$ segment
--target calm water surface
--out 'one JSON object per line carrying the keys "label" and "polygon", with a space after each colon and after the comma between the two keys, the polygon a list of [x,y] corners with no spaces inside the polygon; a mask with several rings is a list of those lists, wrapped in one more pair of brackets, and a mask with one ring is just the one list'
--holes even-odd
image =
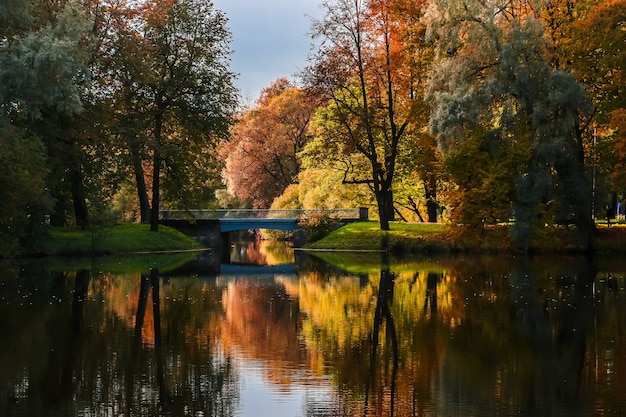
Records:
{"label": "calm water surface", "polygon": [[626,262],[616,259],[469,257],[419,257],[398,261],[382,259],[380,255],[319,254],[307,255],[284,246],[248,245],[233,247],[230,265],[220,265],[224,257],[210,254],[117,259],[28,261],[3,264],[0,284],[0,416],[444,416],[626,416]]}

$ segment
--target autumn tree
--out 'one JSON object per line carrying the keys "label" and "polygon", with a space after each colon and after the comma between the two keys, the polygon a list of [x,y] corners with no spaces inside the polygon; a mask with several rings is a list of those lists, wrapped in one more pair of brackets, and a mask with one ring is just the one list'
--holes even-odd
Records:
{"label": "autumn tree", "polygon": [[125,143],[136,182],[144,216],[147,192],[143,174],[146,169],[150,170],[151,194],[150,221],[152,230],[158,230],[158,217],[161,206],[162,178],[167,189],[170,200],[183,204],[193,185],[209,181],[203,173],[208,172],[206,163],[217,143],[227,135],[236,102],[236,90],[232,83],[234,78],[228,67],[229,43],[231,36],[226,26],[226,17],[209,2],[195,0],[161,1],[142,3],[128,16],[123,35],[115,41],[121,46],[111,58],[115,66],[113,77],[119,76],[116,94],[111,99],[111,106],[125,110],[117,115],[122,120],[124,129],[113,132]]}
{"label": "autumn tree", "polygon": [[[400,150],[397,178],[394,184],[395,192],[396,211],[401,216],[406,217],[401,213],[405,211],[411,214],[421,222],[428,222],[433,223],[438,221],[438,215],[442,200],[440,191],[443,180],[442,169],[441,153],[437,146],[437,141],[427,130],[425,121],[425,125],[418,124],[419,129],[409,129]],[[425,120],[430,112],[424,112]]]}
{"label": "autumn tree", "polygon": [[296,87],[284,77],[263,90],[255,108],[245,111],[232,131],[231,138],[221,149],[220,154],[225,166],[223,173],[229,192],[245,201],[250,201],[255,208],[268,208],[276,197],[280,196],[290,184],[297,183],[301,162],[298,154],[309,140],[308,127],[316,106],[314,99],[303,90]]}
{"label": "autumn tree", "polygon": [[[561,10],[569,11],[569,18],[563,25],[567,30],[566,34],[559,40],[561,62],[570,69],[576,78],[585,85],[594,105],[594,119],[591,125],[594,129],[596,134],[593,142],[589,141],[588,147],[592,149],[587,153],[594,158],[593,163],[596,168],[596,189],[601,179],[610,178],[614,199],[618,193],[623,195],[626,191],[626,183],[623,179],[622,169],[626,160],[622,140],[624,130],[623,121],[623,114],[626,110],[626,96],[625,92],[626,78],[624,67],[626,60],[624,23],[626,19],[626,1],[622,0],[598,1],[580,0]],[[606,199],[608,193],[596,193],[599,199]]]}
{"label": "autumn tree", "polygon": [[[459,215],[466,209],[463,219],[476,226],[516,218],[512,232],[513,242],[522,250],[527,249],[539,230],[547,224],[573,223],[579,232],[583,246],[588,246],[594,227],[591,215],[591,186],[584,163],[583,131],[591,109],[585,90],[568,73],[553,66],[544,24],[535,11],[541,5],[523,0],[484,3],[471,0],[455,3],[442,0],[433,0],[428,13],[430,32],[438,47],[438,61],[432,72],[430,95],[435,105],[430,126],[446,149],[453,152],[469,141],[481,157],[456,178],[464,197],[462,205],[455,209]],[[489,204],[501,209],[495,217],[475,216],[469,213],[479,207],[487,210]],[[497,179],[496,184],[506,184],[494,189],[487,186],[489,179]],[[481,202],[477,206],[472,196],[481,196]],[[489,194],[476,193],[479,189],[492,190]],[[509,212],[504,218],[504,209]]]}
{"label": "autumn tree", "polygon": [[[406,40],[406,31],[401,30],[399,24],[406,21],[399,18],[408,11],[402,8],[409,2],[379,1],[368,2],[345,0],[329,0],[321,3],[326,15],[313,23],[313,36],[320,41],[319,49],[311,59],[311,65],[304,74],[310,85],[316,87],[324,96],[328,103],[323,111],[324,124],[320,124],[320,142],[327,141],[336,145],[335,150],[342,153],[341,159],[347,162],[343,182],[354,184],[369,184],[376,198],[382,230],[389,230],[389,220],[394,220],[393,185],[397,167],[399,147],[414,116],[414,105],[418,97],[419,80],[411,66],[415,51]],[[364,159],[369,164],[367,176],[354,175],[353,165]],[[419,12],[419,1],[413,10]]]}
{"label": "autumn tree", "polygon": [[[424,3],[407,0],[394,0],[393,5],[395,28],[403,45],[401,51],[406,57],[413,91],[411,95],[413,108],[412,113],[413,121],[406,131],[405,140],[400,143],[398,178],[396,188],[396,204],[415,214],[420,221],[425,221],[421,214],[425,211],[427,222],[436,222],[441,200],[439,190],[442,186],[442,177],[441,154],[435,137],[428,132],[428,121],[431,110],[429,103],[424,99],[429,69],[434,57],[434,49],[425,39],[426,26],[423,21]],[[423,200],[425,209],[421,208]]]}

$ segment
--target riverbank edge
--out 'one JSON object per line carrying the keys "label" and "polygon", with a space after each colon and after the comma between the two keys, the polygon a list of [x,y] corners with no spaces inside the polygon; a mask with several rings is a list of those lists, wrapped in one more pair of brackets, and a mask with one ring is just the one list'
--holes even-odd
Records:
{"label": "riverbank edge", "polygon": [[[306,251],[328,251],[383,252],[399,255],[426,253],[520,253],[510,246],[509,227],[486,229],[479,232],[464,232],[459,228],[453,228],[439,224],[421,224],[391,223],[391,231],[380,231],[378,222],[359,222],[346,225],[330,233],[318,241],[307,243],[301,250]],[[626,225],[616,225],[609,227],[599,224],[593,239],[591,250],[578,242],[574,233],[567,229],[545,234],[534,241],[527,253],[548,254],[594,254],[603,255],[626,254]],[[365,223],[369,227],[363,227]]]}
{"label": "riverbank edge", "polygon": [[[425,253],[514,253],[508,244],[508,229],[491,230],[480,235],[462,235],[440,224],[418,224],[392,223],[390,231],[381,231],[376,221],[349,223],[320,239],[306,244],[298,250],[309,251],[382,252],[399,255]],[[160,226],[158,232],[152,232],[147,224],[126,223],[87,230],[68,228],[55,228],[45,235],[33,240],[33,244],[18,253],[18,257],[68,256],[74,257],[119,255],[197,251],[209,249],[196,240],[170,227]],[[594,237],[592,253],[607,255],[626,254],[626,226],[618,225],[613,227],[599,226]],[[530,251],[537,253],[591,253],[581,247],[567,242],[558,237],[550,236],[545,238],[542,244],[533,246]]]}
{"label": "riverbank edge", "polygon": [[52,228],[46,234],[32,239],[31,243],[18,252],[17,257],[35,257],[58,256],[74,257],[164,253],[198,251],[202,251],[208,249],[198,241],[172,228],[165,226],[159,226],[159,232],[150,231],[149,224],[129,223],[98,227],[88,230],[83,230],[76,228]]}

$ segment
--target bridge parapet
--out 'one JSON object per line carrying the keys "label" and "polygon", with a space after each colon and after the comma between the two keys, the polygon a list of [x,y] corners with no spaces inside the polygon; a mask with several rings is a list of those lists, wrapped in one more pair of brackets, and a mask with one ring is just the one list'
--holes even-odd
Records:
{"label": "bridge parapet", "polygon": [[291,209],[281,210],[259,209],[229,209],[207,210],[200,209],[180,210],[160,210],[160,218],[163,220],[186,220],[190,221],[197,220],[243,219],[296,219],[317,214],[325,214],[333,218],[344,220],[368,220],[368,212],[367,208],[342,208],[340,209]]}

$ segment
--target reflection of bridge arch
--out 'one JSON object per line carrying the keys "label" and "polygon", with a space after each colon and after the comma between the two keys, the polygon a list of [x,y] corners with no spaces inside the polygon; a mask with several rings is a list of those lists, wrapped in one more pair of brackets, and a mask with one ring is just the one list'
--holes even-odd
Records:
{"label": "reflection of bridge arch", "polygon": [[289,275],[291,276],[296,274],[296,269],[295,262],[291,264],[267,265],[253,265],[231,264],[221,264],[220,269],[220,275],[225,276],[244,276],[248,277],[252,276],[285,275]]}

